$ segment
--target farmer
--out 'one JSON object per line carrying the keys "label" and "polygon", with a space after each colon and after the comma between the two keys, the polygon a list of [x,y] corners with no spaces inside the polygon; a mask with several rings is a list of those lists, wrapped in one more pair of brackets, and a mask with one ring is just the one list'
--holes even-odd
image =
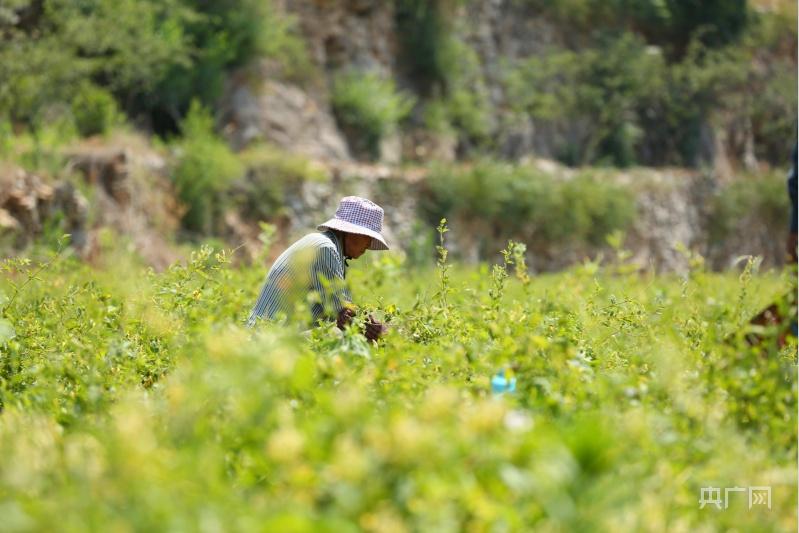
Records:
{"label": "farmer", "polygon": [[[279,256],[271,268],[248,320],[248,326],[252,327],[257,320],[265,317],[269,319],[292,318],[303,305],[310,306],[311,323],[317,324],[320,320],[335,319],[339,328],[343,329],[355,315],[350,294],[344,283],[348,259],[357,259],[367,250],[389,250],[382,234],[383,209],[369,200],[355,196],[349,196],[342,199],[334,217],[318,226],[318,232],[310,233],[294,243]],[[377,340],[386,328],[369,317],[364,334],[369,340]]]}

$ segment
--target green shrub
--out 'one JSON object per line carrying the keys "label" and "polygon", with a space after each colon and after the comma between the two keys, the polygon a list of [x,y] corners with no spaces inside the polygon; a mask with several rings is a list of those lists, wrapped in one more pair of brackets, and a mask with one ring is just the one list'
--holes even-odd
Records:
{"label": "green shrub", "polygon": [[380,141],[388,134],[395,130],[400,121],[407,116],[414,104],[414,98],[403,92],[397,92],[393,80],[385,79],[374,73],[365,73],[350,71],[337,77],[333,83],[332,104],[338,120],[354,141],[356,150],[375,158],[379,155]]}
{"label": "green shrub", "polygon": [[600,40],[591,47],[575,51],[560,49],[525,60],[508,70],[505,85],[515,112],[530,117],[538,123],[550,126],[556,155],[566,164],[610,164],[623,167],[635,164],[697,166],[706,161],[703,136],[711,125],[727,130],[731,139],[740,138],[747,127],[754,137],[756,152],[771,163],[783,165],[789,151],[785,139],[793,135],[791,122],[797,103],[795,91],[788,90],[796,85],[796,72],[781,60],[776,50],[769,61],[762,63],[757,57],[768,37],[748,33],[739,45],[713,50],[696,40],[689,44],[679,61],[669,63],[659,50],[648,46],[640,38],[630,34]]}
{"label": "green shrub", "polygon": [[0,114],[8,114],[14,121],[34,122],[43,109],[54,104],[69,104],[87,80],[111,92],[129,116],[149,115],[157,131],[176,130],[179,119],[187,112],[192,99],[197,98],[207,105],[215,103],[229,70],[244,65],[257,58],[269,57],[282,67],[286,76],[297,76],[308,70],[309,63],[302,39],[296,34],[294,20],[286,16],[268,0],[237,0],[229,2],[188,2],[184,0],[88,0],[81,2],[50,0],[43,2],[16,0],[0,17],[0,32],[3,42],[0,48]]}
{"label": "green shrub", "polygon": [[443,44],[442,60],[446,66],[443,96],[449,122],[458,129],[461,141],[478,146],[486,144],[490,137],[492,109],[488,97],[488,90],[477,53],[469,45],[459,38],[453,36]]}
{"label": "green shrub", "polygon": [[307,75],[311,67],[303,39],[298,35],[295,19],[284,14],[271,0],[234,0],[225,2],[201,2],[182,7],[188,10],[189,20],[179,28],[187,42],[195,52],[190,61],[174,62],[158,83],[154,90],[138,99],[137,105],[157,117],[165,112],[174,117],[180,116],[185,113],[191,100],[197,98],[206,106],[214,105],[221,94],[224,83],[231,69],[244,66],[257,59],[268,58],[281,69],[283,76],[299,79]]}
{"label": "green shrub", "polygon": [[793,53],[787,51],[795,49],[797,40],[796,5],[793,3],[793,13],[757,12],[751,16],[747,31],[744,35],[738,52],[739,60],[748,65],[744,76],[739,78],[735,85],[726,85],[724,93],[725,110],[733,116],[736,126],[750,122],[756,155],[760,160],[767,161],[776,166],[782,167],[787,164],[790,153],[791,141],[796,142],[797,90],[797,71]]}
{"label": "green shrub", "polygon": [[395,0],[395,16],[397,32],[401,39],[402,60],[424,93],[428,93],[436,83],[440,83],[446,78],[441,63],[440,54],[442,42],[447,38],[449,29],[448,20],[443,13],[443,2],[437,1],[413,0]]}
{"label": "green shrub", "polygon": [[[355,264],[348,273],[360,308],[391,320],[392,329],[376,346],[354,332],[323,327],[304,333],[272,324],[251,331],[241,327],[242,318],[257,297],[264,270],[230,267],[227,255],[202,247],[161,274],[127,260],[99,269],[62,257],[48,266],[13,258],[0,263],[0,486],[5,530],[149,530],[384,531],[671,530],[676,523],[687,531],[779,531],[796,521],[796,341],[778,350],[774,329],[764,330],[765,344],[752,348],[741,338],[747,317],[786,289],[780,275],[696,272],[688,277],[624,274],[583,266],[564,273],[519,280],[508,277],[508,263],[470,270],[441,261],[439,284],[431,271],[407,271],[388,253],[367,268]],[[748,508],[745,494],[730,494],[729,509],[697,508],[701,488],[771,485],[772,508]],[[517,380],[515,393],[492,394],[491,379],[499,370]]]}
{"label": "green shrub", "polygon": [[453,68],[457,68],[457,63],[452,63],[452,57],[447,49],[456,29],[456,9],[464,0],[394,0],[396,25],[401,47],[401,58],[423,95],[429,96],[438,88],[448,83]]}
{"label": "green shrub", "polygon": [[5,149],[4,158],[30,171],[43,173],[49,176],[56,176],[63,172],[67,159],[64,149],[78,138],[78,133],[72,116],[66,109],[44,116],[37,126],[14,134],[11,126],[6,131],[10,134],[4,140]]}
{"label": "green shrub", "polygon": [[13,136],[14,134],[11,122],[7,119],[0,117],[0,156],[5,160],[10,159],[12,154],[13,140]]}
{"label": "green shrub", "polygon": [[509,98],[516,111],[546,123],[582,126],[582,131],[563,136],[555,150],[563,155],[564,162],[577,165],[607,161],[618,166],[627,166],[636,163],[638,144],[642,137],[638,111],[664,92],[664,62],[660,55],[649,50],[641,40],[630,33],[616,39],[609,39],[600,47],[575,52],[567,50],[555,50],[548,54],[528,59],[509,72],[506,81]]}
{"label": "green shrub", "polygon": [[0,113],[6,116],[15,123],[23,123],[35,128],[41,121],[41,117],[48,107],[70,102],[78,83],[86,74],[87,70],[85,64],[77,64],[75,60],[56,38],[35,40],[16,35],[4,41],[0,49]]}
{"label": "green shrub", "polygon": [[739,178],[722,188],[715,197],[710,207],[709,217],[711,240],[715,242],[722,241],[738,228],[740,223],[750,220],[764,221],[768,227],[774,228],[775,233],[781,230],[787,231],[790,208],[786,185],[785,176],[778,172],[763,176]]}
{"label": "green shrub", "polygon": [[88,136],[106,133],[114,126],[122,122],[123,118],[113,96],[106,90],[90,84],[86,84],[80,88],[72,101],[72,112],[78,132],[83,136]]}
{"label": "green shrub", "polygon": [[522,240],[537,249],[556,247],[565,243],[601,245],[607,235],[626,228],[635,216],[635,200],[629,191],[586,174],[582,174],[570,180],[562,180],[527,167],[508,165],[483,159],[467,169],[441,165],[433,170],[428,179],[431,195],[421,207],[430,221],[444,217],[458,221],[468,221],[482,232],[474,238],[485,240]]}
{"label": "green shrub", "polygon": [[65,0],[49,0],[45,2],[24,2],[25,6],[19,7],[13,23],[3,29],[4,42],[0,50],[0,112],[7,112],[17,121],[34,122],[43,109],[51,105],[70,103],[86,80],[90,79],[121,98],[127,104],[133,103],[138,96],[151,93],[172,65],[186,63],[190,57],[189,45],[183,36],[183,27],[191,17],[191,11],[176,1],[158,2],[151,0],[90,0],[78,3]]}
{"label": "green shrub", "polygon": [[214,135],[213,119],[209,111],[195,101],[182,125],[183,138],[176,143],[177,163],[173,171],[173,178],[179,197],[188,206],[183,218],[183,225],[192,232],[211,233],[227,205],[226,196],[230,183],[244,174],[244,166],[223,140]]}
{"label": "green shrub", "polygon": [[567,40],[579,43],[605,31],[638,31],[650,42],[671,47],[675,55],[681,54],[695,37],[701,35],[704,45],[721,46],[733,41],[742,34],[751,15],[746,0],[709,0],[702,2],[647,0],[515,0],[519,4],[525,4],[535,8],[542,14],[569,32],[566,36]]}
{"label": "green shrub", "polygon": [[[569,33],[569,45],[523,61],[509,68],[505,87],[514,110],[550,127],[557,157],[569,164],[609,164],[624,166],[633,164],[698,166],[707,162],[707,130],[723,130],[738,144],[732,149],[743,154],[746,134],[753,138],[757,156],[773,164],[783,165],[789,150],[784,139],[792,137],[797,106],[796,87],[797,74],[790,52],[796,41],[795,19],[779,11],[751,10],[745,14],[746,26],[739,25],[743,2],[694,6],[648,2],[634,6],[619,2],[596,2],[592,0],[575,0],[564,3],[534,2],[550,14],[566,17],[565,25],[601,27],[603,31]],[[655,36],[645,22],[650,17],[685,26],[684,30],[666,29]],[[697,21],[684,18],[694,9]],[[708,19],[708,13],[718,12],[718,19]],[[629,8],[624,17],[617,17],[619,10]],[[696,26],[695,22],[702,20],[708,24]]]}
{"label": "green shrub", "polygon": [[632,193],[623,187],[608,183],[587,173],[584,173],[562,185],[563,203],[567,211],[561,218],[572,223],[570,231],[589,244],[597,246],[605,242],[606,237],[617,231],[626,229],[636,217],[635,201]]}
{"label": "green shrub", "polygon": [[487,87],[477,53],[459,36],[462,28],[457,16],[459,6],[465,3],[461,0],[395,0],[398,34],[401,40],[402,60],[411,75],[411,79],[425,99],[425,126],[439,133],[456,132],[464,150],[486,145],[490,139],[491,123],[491,110]]}

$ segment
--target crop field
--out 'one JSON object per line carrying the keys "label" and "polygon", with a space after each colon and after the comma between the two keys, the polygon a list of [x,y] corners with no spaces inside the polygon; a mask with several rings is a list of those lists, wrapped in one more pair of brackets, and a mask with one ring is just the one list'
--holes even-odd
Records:
{"label": "crop field", "polygon": [[[0,0],[0,533],[528,533],[756,533],[799,532],[799,381],[796,330],[797,278],[797,0]],[[313,227],[334,232],[296,241]]]}
{"label": "crop field", "polygon": [[[356,302],[392,325],[378,345],[367,343],[354,326],[342,333],[334,326],[307,331],[265,324],[253,330],[242,327],[266,272],[264,267],[233,267],[228,253],[198,247],[190,262],[153,274],[120,250],[92,268],[61,253],[3,262],[0,332],[0,528],[4,531],[492,531],[796,531],[797,393],[795,340],[779,349],[775,329],[760,329],[761,344],[751,347],[744,338],[750,317],[789,290],[790,272],[759,271],[757,262],[743,260],[734,272],[710,273],[695,255],[685,276],[640,273],[626,263],[624,255],[601,263],[587,261],[559,274],[528,274],[518,246],[511,244],[499,265],[472,267],[449,263],[443,253],[430,268],[410,268],[399,255],[375,254],[353,263],[348,278]],[[498,394],[490,382],[500,372],[516,389]],[[770,503],[749,500],[751,487],[770,487]]]}

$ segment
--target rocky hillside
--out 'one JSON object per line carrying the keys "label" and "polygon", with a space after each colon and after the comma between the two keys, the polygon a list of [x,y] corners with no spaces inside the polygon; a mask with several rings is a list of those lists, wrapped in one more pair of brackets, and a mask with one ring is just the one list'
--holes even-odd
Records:
{"label": "rocky hillside", "polygon": [[[767,264],[781,264],[787,213],[784,177],[796,113],[796,8],[791,2],[704,2],[700,5],[646,1],[629,6],[592,0],[329,0],[235,1],[225,5],[184,2],[180,10],[148,0],[87,2],[90,18],[67,1],[47,5],[21,0],[0,14],[0,39],[13,45],[0,49],[0,221],[7,249],[26,250],[37,238],[68,231],[77,250],[90,261],[102,254],[104,243],[120,236],[150,264],[161,269],[180,255],[180,243],[214,239],[236,248],[242,261],[262,260],[263,239],[274,231],[280,245],[327,217],[342,194],[369,196],[386,207],[389,238],[414,262],[431,260],[437,221],[449,218],[452,251],[465,261],[495,260],[508,238],[527,243],[530,266],[539,271],[558,269],[591,257],[626,257],[639,268],[684,271],[691,253],[702,254],[713,268],[725,268],[743,254],[763,255]],[[127,40],[85,39],[114,33],[132,36]],[[181,28],[183,39],[170,39],[168,28]]]}
{"label": "rocky hillside", "polygon": [[[102,141],[82,142],[65,150],[64,178],[59,180],[6,164],[0,172],[0,227],[6,241],[23,250],[49,229],[72,234],[72,246],[88,261],[98,260],[103,254],[103,240],[118,235],[156,269],[162,269],[181,256],[179,222],[183,207],[168,177],[179,154],[151,147],[140,137],[126,136]],[[781,265],[785,202],[780,179],[756,180],[757,189],[738,190],[734,185],[722,186],[708,174],[679,170],[634,169],[626,172],[604,170],[596,179],[632,193],[634,216],[621,230],[620,248],[614,249],[607,242],[549,241],[542,236],[527,242],[531,269],[548,272],[594,257],[615,258],[621,248],[627,261],[641,269],[682,272],[687,268],[692,252],[704,256],[713,268],[727,268],[741,255],[762,255],[767,265]],[[341,195],[356,194],[372,198],[386,208],[386,238],[411,260],[424,261],[432,258],[433,229],[437,213],[430,206],[439,176],[434,169],[327,159],[311,162],[317,173],[312,180],[298,175],[286,181],[275,201],[283,207],[269,217],[252,217],[245,205],[230,205],[222,215],[216,232],[236,253],[237,261],[263,261],[260,221],[270,222],[277,230],[274,252],[330,215]],[[528,221],[475,217],[466,209],[450,211],[448,242],[455,256],[468,262],[497,259],[507,237],[518,238]],[[547,183],[572,184],[582,179],[578,171],[542,158],[519,164]],[[235,186],[244,190],[258,185],[259,167],[251,167]],[[723,209],[732,200],[739,201],[744,200],[732,216]],[[471,176],[472,168],[461,164],[456,168],[465,176]],[[553,220],[547,224],[558,225],[563,221]],[[250,200],[266,201],[262,195]]]}
{"label": "rocky hillside", "polygon": [[[496,0],[449,1],[285,0],[281,8],[294,16],[312,65],[311,74],[289,80],[271,59],[261,61],[230,76],[219,109],[220,122],[229,141],[238,148],[260,139],[314,158],[342,160],[375,158],[388,165],[402,161],[454,160],[487,151],[502,159],[517,160],[530,156],[586,163],[607,158],[648,164],[678,163],[711,168],[725,179],[739,169],[758,170],[759,161],[786,165],[789,142],[774,159],[765,130],[776,127],[789,136],[797,103],[789,90],[795,83],[795,30],[756,38],[769,40],[771,51],[752,37],[738,48],[702,61],[674,49],[688,44],[659,40],[635,24],[635,13],[627,14],[631,25],[606,29],[621,35],[606,46],[598,28],[580,28],[581,21],[544,1]],[[396,81],[397,90],[413,97],[415,105],[400,126],[384,133],[373,155],[359,147],[364,132],[350,126],[336,102],[342,76],[352,72]],[[763,91],[786,91],[767,104],[770,108],[756,111],[750,98]],[[582,16],[603,12],[590,2],[574,2],[575,9],[582,5]],[[596,66],[611,73],[583,71],[582,61],[599,64],[602,57],[607,63]],[[572,102],[570,92],[592,92],[597,101],[586,99]],[[743,83],[728,69],[741,69],[752,83]],[[764,79],[780,73],[788,75],[766,88]],[[678,109],[677,99],[693,100],[696,108],[687,103]],[[644,77],[657,79],[658,86],[646,86]],[[577,84],[564,90],[552,88],[567,83]],[[606,112],[618,115],[607,119],[595,116]],[[699,86],[693,95],[687,87],[691,82]],[[707,80],[691,81],[702,72]],[[670,132],[665,123],[678,122]],[[679,87],[666,87],[670,79]],[[685,137],[663,140],[665,135]]]}
{"label": "rocky hillside", "polygon": [[[359,0],[320,2],[312,0],[285,0],[283,8],[295,16],[313,63],[320,74],[312,83],[276,81],[274,69],[268,60],[254,68],[255,84],[252,67],[232,77],[221,104],[224,130],[235,147],[241,147],[254,140],[265,140],[315,158],[346,160],[354,158],[345,133],[339,128],[330,102],[336,75],[354,69],[397,80],[401,89],[417,93],[419,84],[403,59],[402,27],[397,24],[397,8],[394,2]],[[482,0],[446,8],[453,34],[462,39],[466,56],[457,61],[474,62],[470,90],[479,93],[479,103],[486,106],[488,129],[498,137],[497,152],[507,158],[520,158],[534,153],[544,158],[553,158],[554,152],[546,131],[537,132],[529,118],[512,117],[502,70],[507,64],[542,52],[562,39],[557,28],[524,3],[510,0]],[[381,144],[378,158],[385,163],[395,163],[403,159],[455,160],[459,143],[452,133],[425,131],[423,117],[417,116],[410,121],[419,123],[420,128],[394,133]],[[419,102],[415,111],[418,116],[424,112],[424,102]]]}

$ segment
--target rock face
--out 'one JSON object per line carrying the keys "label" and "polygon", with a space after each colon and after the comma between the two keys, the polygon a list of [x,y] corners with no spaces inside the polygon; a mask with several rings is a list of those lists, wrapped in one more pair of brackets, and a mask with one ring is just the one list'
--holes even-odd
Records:
{"label": "rock face", "polygon": [[[285,188],[282,210],[269,218],[278,230],[276,249],[332,215],[341,196],[356,194],[373,199],[385,208],[386,235],[392,247],[418,258],[433,257],[434,223],[419,218],[426,191],[426,171],[398,166],[402,162],[455,161],[462,147],[454,133],[434,133],[424,125],[423,108],[417,107],[402,132],[382,140],[380,164],[358,163],[330,108],[330,88],[335,75],[353,68],[394,78],[402,88],[410,85],[403,72],[393,1],[383,0],[275,0],[296,18],[315,70],[314,77],[299,83],[279,78],[267,60],[230,77],[218,108],[222,132],[237,150],[259,139],[322,164],[327,170],[327,181],[308,180]],[[169,242],[177,234],[182,210],[168,182],[166,157],[139,141],[126,140],[103,143],[86,142],[70,151],[64,175],[80,175],[92,192],[90,206],[71,180],[49,180],[14,167],[0,168],[0,233],[11,236],[16,246],[22,249],[60,213],[63,231],[71,233],[74,247],[90,260],[98,251],[98,229],[108,226],[129,239],[132,247],[156,268],[163,268],[178,257]],[[678,244],[703,254],[714,268],[728,267],[739,254],[764,255],[766,265],[780,265],[784,228],[753,218],[740,220],[724,243],[710,241],[708,205],[732,172],[724,156],[725,144],[751,144],[751,128],[740,128],[742,139],[726,139],[710,129],[703,133],[701,156],[713,166],[713,179],[698,173],[672,170],[619,172],[606,178],[636,191],[638,214],[623,243],[637,267],[682,272],[688,263]],[[586,125],[577,120],[554,127],[511,114],[500,69],[508,61],[530,57],[569,39],[536,14],[528,3],[515,0],[475,0],[457,3],[458,36],[478,55],[479,88],[490,104],[493,142],[500,156],[522,163],[534,163],[540,171],[567,180],[572,171],[552,162],[556,145],[585,136]],[[484,222],[475,219],[451,220],[448,241],[454,256],[468,262],[499,260],[496,251],[504,245]],[[587,249],[560,243],[528,243],[530,267],[535,271],[555,270],[611,250]],[[225,212],[223,237],[235,247],[242,243],[248,261],[260,259],[259,225],[244,212]],[[475,234],[492,246],[481,246]]]}
{"label": "rock face", "polygon": [[394,22],[394,3],[382,0],[332,0],[328,1],[308,0],[284,0],[284,6],[286,10],[297,17],[302,33],[305,38],[312,61],[326,73],[332,73],[342,69],[354,68],[392,76],[396,72],[397,38]]}
{"label": "rock face", "polygon": [[[300,86],[278,80],[267,63],[232,77],[222,100],[222,124],[232,144],[238,148],[258,139],[266,140],[288,150],[318,159],[349,160],[353,153],[330,110],[329,101],[332,80],[338,73],[354,69],[396,79],[402,87],[408,83],[399,63],[401,37],[398,33],[393,2],[374,0],[283,0],[279,5],[296,18],[312,63],[321,77],[306,81]],[[559,40],[556,31],[521,3],[511,0],[478,0],[458,9],[457,18],[471,22],[458,29],[460,35],[477,53],[488,99],[494,111],[491,115],[500,153],[507,157],[518,158],[530,154],[534,148],[544,157],[552,156],[547,131],[538,135],[529,119],[509,118],[500,67],[507,61],[528,56]],[[410,160],[452,159],[456,153],[451,139],[420,141],[417,134],[405,132],[412,139],[390,138],[381,149],[381,163],[397,163],[401,154]]]}
{"label": "rock face", "polygon": [[121,205],[126,205],[130,203],[132,193],[129,180],[128,155],[124,150],[109,149],[105,147],[90,149],[81,148],[69,154],[68,172],[78,172],[83,174],[85,180],[90,184],[101,188],[105,194]]}
{"label": "rock face", "polygon": [[[70,244],[80,256],[91,262],[99,258],[101,245],[97,236],[103,228],[111,228],[120,236],[129,240],[131,247],[149,264],[160,271],[180,257],[169,242],[177,232],[181,208],[166,177],[166,159],[138,142],[127,139],[109,145],[88,141],[72,148],[65,154],[67,162],[62,179],[53,180],[12,166],[0,167],[0,233],[10,237],[12,249],[23,250],[48,227],[71,235]],[[78,189],[76,178],[85,182],[91,192],[91,204]]]}
{"label": "rock face", "polygon": [[[320,76],[299,86],[278,80],[267,64],[233,76],[222,100],[222,123],[231,143],[238,149],[257,139],[265,140],[288,150],[318,159],[349,160],[354,154],[330,110],[329,101],[332,81],[337,73],[353,69],[373,73],[397,80],[401,88],[410,83],[399,62],[401,36],[396,28],[394,2],[372,0],[283,0],[280,5],[296,18],[312,63]],[[492,110],[490,114],[491,126],[499,154],[510,159],[518,159],[534,153],[541,157],[553,157],[558,136],[579,135],[579,131],[555,131],[536,125],[527,117],[511,116],[504,88],[502,69],[507,62],[533,55],[563,40],[551,25],[531,11],[530,7],[514,0],[477,0],[457,9],[458,24],[457,33],[478,55],[482,86],[473,89],[485,92]],[[429,132],[409,131],[386,140],[381,148],[380,162],[392,164],[399,162],[400,154],[408,161],[453,160],[457,147],[453,138],[440,139]]]}
{"label": "rock face", "polygon": [[708,207],[715,190],[713,179],[701,174],[678,171],[642,171],[635,175],[621,173],[613,180],[622,185],[636,188],[637,216],[628,232],[625,247],[633,253],[632,262],[642,269],[683,273],[688,269],[688,261],[681,248],[706,254],[710,246],[707,241]]}
{"label": "rock face", "polygon": [[[223,125],[233,145],[239,148],[256,139],[263,139],[291,151],[312,157],[333,160],[370,159],[357,149],[357,137],[350,146],[331,112],[329,103],[333,79],[338,73],[353,70],[375,73],[396,80],[401,89],[410,89],[415,85],[403,63],[402,40],[396,21],[395,2],[384,0],[282,0],[274,4],[295,17],[315,73],[297,84],[280,81],[278,70],[264,65],[234,75],[221,101]],[[504,69],[515,62],[544,53],[553,47],[572,45],[579,40],[545,17],[532,3],[515,0],[473,0],[469,2],[447,2],[455,12],[450,14],[454,34],[476,54],[478,71],[468,90],[480,92],[488,103],[487,118],[494,155],[515,161],[530,155],[551,159],[562,156],[564,146],[584,145],[592,128],[588,119],[553,123],[513,112],[506,90]],[[422,113],[414,113],[397,138],[389,139],[381,151],[379,162],[396,164],[401,157],[408,161],[427,161],[470,153],[471,143],[461,137],[462,146],[448,147],[450,140],[422,142],[414,129],[423,125]],[[711,166],[720,175],[730,166],[724,146],[725,131],[705,125],[697,162]],[[755,165],[752,149],[744,159],[747,166]],[[418,112],[424,107],[425,98],[420,98]]]}
{"label": "rock face", "polygon": [[88,244],[84,253],[90,261],[99,253],[98,231],[104,227],[111,228],[130,241],[130,245],[143,259],[146,263],[158,270],[163,270],[180,257],[169,242],[177,232],[182,211],[166,175],[167,165],[166,159],[155,151],[140,143],[123,139],[105,145],[88,141],[71,149],[68,153],[67,173],[78,173],[93,189],[93,224],[89,231]]}
{"label": "rock face", "polygon": [[[284,0],[283,7],[297,18],[312,64],[321,75],[318,79],[308,81],[301,86],[276,79],[267,62],[254,69],[240,72],[232,77],[221,101],[223,130],[234,147],[241,148],[254,140],[264,140],[290,151],[316,159],[350,161],[352,152],[330,109],[329,98],[332,79],[337,73],[352,69],[378,73],[387,77],[395,77],[397,52],[392,3],[375,0],[345,0],[320,2],[315,0]],[[399,163],[402,141],[398,137],[385,139],[381,151],[381,161]]]}
{"label": "rock face", "polygon": [[223,129],[232,145],[239,149],[256,140],[264,140],[290,151],[315,159],[350,160],[346,142],[341,134],[327,105],[295,85],[269,80],[253,83],[243,79],[230,81],[226,96],[223,100]]}
{"label": "rock face", "polygon": [[[508,2],[501,0],[483,0],[466,5],[466,13],[460,16],[471,22],[463,30],[465,40],[472,48],[479,58],[480,67],[487,90],[488,100],[493,110],[491,128],[497,137],[499,151],[504,157],[518,158],[531,152],[534,129],[527,119],[510,119],[508,113],[502,111],[506,106],[506,97],[502,81],[502,67],[508,62],[530,54],[539,49],[538,43],[541,34],[537,28],[528,27],[535,20],[521,15],[518,3]],[[543,157],[550,157],[547,152],[539,154]]]}
{"label": "rock face", "polygon": [[53,219],[57,213],[61,213],[63,220],[62,231],[71,234],[72,245],[80,251],[85,250],[87,242],[87,227],[88,203],[83,195],[69,183],[64,181],[49,184],[40,176],[16,167],[6,166],[0,169],[0,232],[12,238],[12,245],[17,248],[24,248],[36,237],[41,234],[49,220]]}

